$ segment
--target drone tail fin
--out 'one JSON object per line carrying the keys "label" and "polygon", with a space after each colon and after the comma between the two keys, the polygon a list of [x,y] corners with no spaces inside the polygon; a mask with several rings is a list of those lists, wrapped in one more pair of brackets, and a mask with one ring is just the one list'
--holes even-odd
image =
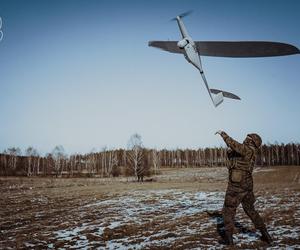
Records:
{"label": "drone tail fin", "polygon": [[211,93],[212,93],[218,96],[221,92],[223,94],[221,95],[227,98],[238,100],[240,100],[242,99],[238,96],[232,93],[226,91],[215,89],[210,89]]}
{"label": "drone tail fin", "polygon": [[212,97],[213,102],[215,107],[219,106],[223,101],[224,100],[223,95],[222,91],[221,93],[220,91],[217,95],[216,93],[216,96]]}

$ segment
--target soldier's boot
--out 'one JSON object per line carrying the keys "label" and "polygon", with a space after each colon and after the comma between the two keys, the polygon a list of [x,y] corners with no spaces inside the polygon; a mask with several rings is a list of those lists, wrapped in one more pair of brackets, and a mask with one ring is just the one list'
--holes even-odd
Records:
{"label": "soldier's boot", "polygon": [[229,245],[233,245],[233,240],[232,233],[226,232],[225,233],[224,238],[220,241],[219,242],[220,244]]}
{"label": "soldier's boot", "polygon": [[269,244],[271,244],[273,240],[271,236],[269,234],[266,228],[264,227],[259,229],[261,230],[260,231],[262,235],[261,239]]}

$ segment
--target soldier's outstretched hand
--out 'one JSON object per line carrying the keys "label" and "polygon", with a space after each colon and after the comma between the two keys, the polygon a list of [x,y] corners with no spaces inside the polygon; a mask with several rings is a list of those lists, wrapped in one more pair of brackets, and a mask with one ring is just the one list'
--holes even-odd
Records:
{"label": "soldier's outstretched hand", "polygon": [[218,130],[215,134],[216,136],[218,133],[220,136],[223,131],[222,130]]}

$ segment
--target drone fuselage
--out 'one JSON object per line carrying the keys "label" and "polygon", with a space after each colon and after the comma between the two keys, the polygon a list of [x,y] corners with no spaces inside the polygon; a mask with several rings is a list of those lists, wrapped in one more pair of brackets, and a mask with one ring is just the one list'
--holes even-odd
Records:
{"label": "drone fuselage", "polygon": [[189,42],[184,48],[185,51],[184,56],[186,60],[197,68],[201,72],[203,72],[200,57],[196,49],[194,42],[193,42],[190,37],[188,40]]}
{"label": "drone fuselage", "polygon": [[178,42],[177,46],[181,49],[184,49],[185,51],[184,56],[187,61],[193,65],[201,72],[203,72],[200,57],[195,44],[192,38],[189,36],[187,31],[179,15],[176,18],[181,34],[183,39],[182,40]]}

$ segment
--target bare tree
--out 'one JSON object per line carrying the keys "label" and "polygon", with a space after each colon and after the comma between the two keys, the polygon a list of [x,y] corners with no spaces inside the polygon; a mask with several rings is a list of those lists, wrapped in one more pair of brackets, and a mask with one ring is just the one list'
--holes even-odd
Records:
{"label": "bare tree", "polygon": [[9,148],[3,153],[7,153],[10,157],[9,158],[8,165],[11,171],[14,172],[16,169],[17,163],[17,159],[20,154],[21,156],[21,152],[20,148],[12,147],[13,148]]}
{"label": "bare tree", "polygon": [[54,170],[57,178],[61,173],[63,168],[63,164],[66,157],[65,151],[63,147],[64,146],[58,145],[53,150],[51,155],[52,155],[54,162]]}
{"label": "bare tree", "polygon": [[142,142],[141,136],[139,134],[135,133],[130,138],[128,142],[128,150],[129,148],[128,157],[129,163],[127,167],[129,171],[129,173],[134,175],[136,179],[137,177],[138,179],[139,167],[140,165],[141,167],[143,157]]}
{"label": "bare tree", "polygon": [[30,146],[25,150],[25,154],[27,157],[27,163],[26,170],[27,176],[32,176],[32,175],[37,169],[39,163],[38,156],[39,156],[37,150]]}
{"label": "bare tree", "polygon": [[107,164],[106,160],[107,148],[106,146],[102,148],[101,157],[101,177],[104,177],[106,174],[106,168],[107,170],[106,166],[107,166],[106,162]]}
{"label": "bare tree", "polygon": [[73,155],[71,155],[69,159],[69,166],[68,164],[69,168],[69,176],[72,177],[73,177],[75,166],[76,168],[76,159],[77,155],[75,154]]}
{"label": "bare tree", "polygon": [[7,167],[8,169],[7,162],[7,158],[6,151],[4,151],[2,155],[1,153],[0,160],[1,158],[0,165],[0,174],[7,175],[8,175],[8,171]]}
{"label": "bare tree", "polygon": [[114,168],[116,168],[118,163],[117,156],[117,152],[114,150],[110,150],[107,155],[108,159],[107,164],[107,173],[108,177],[112,176],[113,174]]}
{"label": "bare tree", "polygon": [[96,172],[97,158],[96,150],[97,149],[93,148],[90,153],[86,158],[87,158],[86,161],[86,168],[90,176],[94,176]]}
{"label": "bare tree", "polygon": [[[155,148],[153,151],[152,149],[152,161],[154,172],[155,176],[156,175],[160,167],[160,155],[159,150],[158,152]],[[179,164],[177,163],[178,159],[176,159],[176,164]]]}
{"label": "bare tree", "polygon": [[149,176],[150,174],[150,170],[149,157],[147,157],[148,153],[147,149],[143,148],[142,151],[142,157],[140,163],[138,164],[137,171],[138,182],[143,182],[144,178],[144,176]]}

